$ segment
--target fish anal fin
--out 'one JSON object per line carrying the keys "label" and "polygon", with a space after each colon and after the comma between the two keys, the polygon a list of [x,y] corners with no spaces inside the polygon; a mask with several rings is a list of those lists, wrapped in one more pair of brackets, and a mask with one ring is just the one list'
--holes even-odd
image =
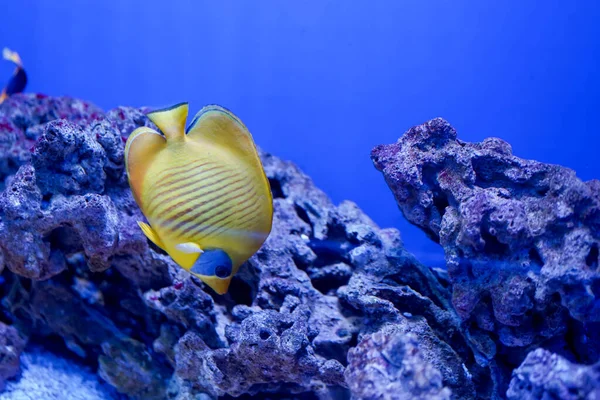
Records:
{"label": "fish anal fin", "polygon": [[146,127],[141,127],[132,132],[127,141],[125,148],[125,166],[131,188],[135,199],[139,206],[143,209],[141,202],[142,194],[142,185],[147,171],[156,154],[166,147],[166,139],[153,129]]}
{"label": "fish anal fin", "polygon": [[188,102],[183,102],[164,109],[156,110],[146,114],[146,115],[164,134],[167,139],[181,138],[184,137],[185,126],[188,114]]}
{"label": "fish anal fin", "polygon": [[138,220],[138,224],[145,236],[157,246],[166,252],[165,247],[160,238],[154,230],[147,224],[143,222],[139,221]]}

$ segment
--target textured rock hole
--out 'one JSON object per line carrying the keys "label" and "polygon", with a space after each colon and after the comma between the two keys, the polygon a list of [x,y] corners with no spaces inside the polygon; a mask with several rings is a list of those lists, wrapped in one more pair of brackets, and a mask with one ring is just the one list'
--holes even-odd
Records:
{"label": "textured rock hole", "polygon": [[273,198],[285,198],[285,197],[282,190],[281,183],[277,180],[272,178],[268,178],[271,189]]}
{"label": "textured rock hole", "polygon": [[598,268],[599,258],[599,249],[598,244],[594,243],[591,248],[586,258],[586,265],[592,269],[594,269],[594,270]]}
{"label": "textured rock hole", "polygon": [[487,229],[483,228],[482,231],[482,238],[485,242],[484,251],[489,254],[498,255],[504,255],[508,254],[509,247],[505,244],[500,242],[497,238],[489,233]]}
{"label": "textured rock hole", "polygon": [[268,331],[264,329],[261,329],[259,334],[261,339],[262,340],[266,340],[270,338],[271,337],[271,333]]}
{"label": "textured rock hole", "polygon": [[535,247],[530,249],[528,254],[531,261],[531,262],[540,267],[541,267],[545,264],[544,263],[537,249]]}
{"label": "textured rock hole", "polygon": [[41,209],[44,210],[45,210],[49,207],[51,198],[52,198],[52,194],[46,193],[42,198],[41,205]]}
{"label": "textured rock hole", "polygon": [[[294,322],[292,321],[282,321],[279,326],[278,329],[280,335],[284,333],[283,332],[291,328],[294,324]],[[290,312],[291,314],[291,311]]]}
{"label": "textured rock hole", "polygon": [[73,227],[66,225],[54,229],[43,239],[50,244],[52,250],[59,250],[66,254],[72,254],[81,251],[83,247],[81,238],[78,232]]}
{"label": "textured rock hole", "polygon": [[422,174],[424,183],[427,185],[429,189],[432,193],[434,206],[438,212],[440,219],[444,215],[446,208],[449,205],[448,200],[445,195],[441,191],[438,181],[434,178],[438,176],[438,172],[441,167],[435,165],[429,164],[423,165]]}
{"label": "textured rock hole", "polygon": [[247,306],[251,306],[254,300],[254,292],[251,286],[246,282],[237,276],[234,276],[231,282],[228,292],[235,304],[242,304]]}
{"label": "textured rock hole", "polygon": [[323,240],[311,239],[308,243],[309,248],[314,252],[317,257],[317,259],[313,265],[318,267],[326,265],[335,264],[339,262],[345,262],[346,258],[345,255],[349,249],[345,249],[343,241],[330,238],[330,239]]}
{"label": "textured rock hole", "polygon": [[506,181],[502,175],[507,167],[502,162],[491,157],[472,158],[472,166],[476,176],[475,185],[486,188],[486,187],[503,186],[505,182],[493,182],[497,180]]}
{"label": "textured rock hole", "polygon": [[320,240],[312,238],[307,244],[312,251],[317,255],[317,259],[313,265],[313,266],[318,267],[335,264],[341,262],[347,262],[347,258],[346,255],[359,243],[351,243],[347,241],[345,227],[338,223],[329,223],[327,229],[327,238],[324,240]]}
{"label": "textured rock hole", "polygon": [[[350,349],[356,347],[358,344],[358,332],[354,332],[353,331],[352,336],[348,344],[348,346]],[[343,364],[346,365],[346,363]]]}
{"label": "textured rock hole", "polygon": [[343,338],[351,334],[350,333],[347,329],[345,329],[341,328],[336,331],[336,335],[341,338]]}
{"label": "textured rock hole", "polygon": [[316,278],[311,280],[313,287],[323,294],[325,295],[332,294],[334,295],[338,288],[348,283],[350,276],[327,276]]}
{"label": "textured rock hole", "polygon": [[177,296],[174,292],[170,291],[163,292],[160,299],[163,306],[168,306],[174,302],[177,298]]}
{"label": "textured rock hole", "polygon": [[295,210],[299,218],[303,220],[306,223],[312,228],[312,223],[307,213],[304,209],[299,206],[295,204],[295,206],[294,204]]}
{"label": "textured rock hole", "polygon": [[441,195],[434,195],[433,201],[436,208],[441,218],[442,217],[443,217],[445,213],[446,209],[449,205],[449,203],[446,197]]}

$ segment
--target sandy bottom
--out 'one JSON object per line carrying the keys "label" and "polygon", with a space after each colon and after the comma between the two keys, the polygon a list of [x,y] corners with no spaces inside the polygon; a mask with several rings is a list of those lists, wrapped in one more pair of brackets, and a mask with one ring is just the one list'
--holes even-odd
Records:
{"label": "sandy bottom", "polygon": [[7,381],[6,390],[0,394],[0,400],[107,400],[114,400],[121,397],[111,392],[106,386],[101,383],[96,375],[87,368],[37,348],[29,348],[21,355],[21,365],[22,375],[16,380]]}

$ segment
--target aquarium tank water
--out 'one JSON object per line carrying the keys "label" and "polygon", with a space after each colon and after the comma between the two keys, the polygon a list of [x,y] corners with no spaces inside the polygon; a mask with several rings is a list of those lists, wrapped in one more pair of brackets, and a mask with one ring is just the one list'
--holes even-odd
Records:
{"label": "aquarium tank water", "polygon": [[600,399],[600,134],[598,115],[600,108],[600,4],[594,1],[544,2],[269,0],[243,1],[59,1],[1,1],[0,49],[0,256],[0,399],[402,399]]}

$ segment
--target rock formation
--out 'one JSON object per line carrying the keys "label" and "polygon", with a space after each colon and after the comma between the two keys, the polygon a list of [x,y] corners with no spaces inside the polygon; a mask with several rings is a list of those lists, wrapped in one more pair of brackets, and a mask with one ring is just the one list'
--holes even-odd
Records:
{"label": "rock formation", "polygon": [[513,155],[509,144],[497,138],[489,138],[480,143],[467,143],[457,139],[456,130],[447,122],[439,118],[408,130],[395,144],[376,146],[371,155],[376,168],[382,172],[404,216],[442,246],[445,252],[453,305],[462,320],[479,365],[489,365],[502,394],[512,370],[522,362],[529,351],[541,346],[577,362],[592,363],[598,361],[600,348],[600,181],[581,182],[569,168],[522,159]]}
{"label": "rock formation", "polygon": [[[381,229],[350,200],[335,206],[295,165],[259,151],[274,197],[274,221],[271,236],[235,277],[228,293],[222,297],[174,264],[164,252],[146,240],[135,221],[145,220],[132,197],[123,168],[124,141],[137,126],[152,125],[144,115],[149,110],[120,107],[105,113],[94,105],[75,99],[17,93],[0,106],[0,253],[3,269],[0,287],[3,342],[0,346],[0,379],[19,379],[19,355],[29,342],[87,366],[125,398],[181,400],[242,397],[321,399],[497,399],[528,393],[555,392],[547,382],[534,379],[534,368],[552,370],[554,364],[530,351],[542,346],[572,361],[561,361],[593,378],[593,368],[576,364],[596,362],[598,348],[598,250],[600,219],[597,182],[581,183],[569,169],[516,159],[505,142],[492,138],[481,144],[462,143],[448,123],[437,119],[407,132],[396,145],[379,147],[372,153],[376,166],[383,171],[405,215],[445,248],[449,271],[426,268],[404,249],[397,229]],[[594,393],[595,385],[577,386],[563,377],[567,391],[575,385],[583,393]]]}

